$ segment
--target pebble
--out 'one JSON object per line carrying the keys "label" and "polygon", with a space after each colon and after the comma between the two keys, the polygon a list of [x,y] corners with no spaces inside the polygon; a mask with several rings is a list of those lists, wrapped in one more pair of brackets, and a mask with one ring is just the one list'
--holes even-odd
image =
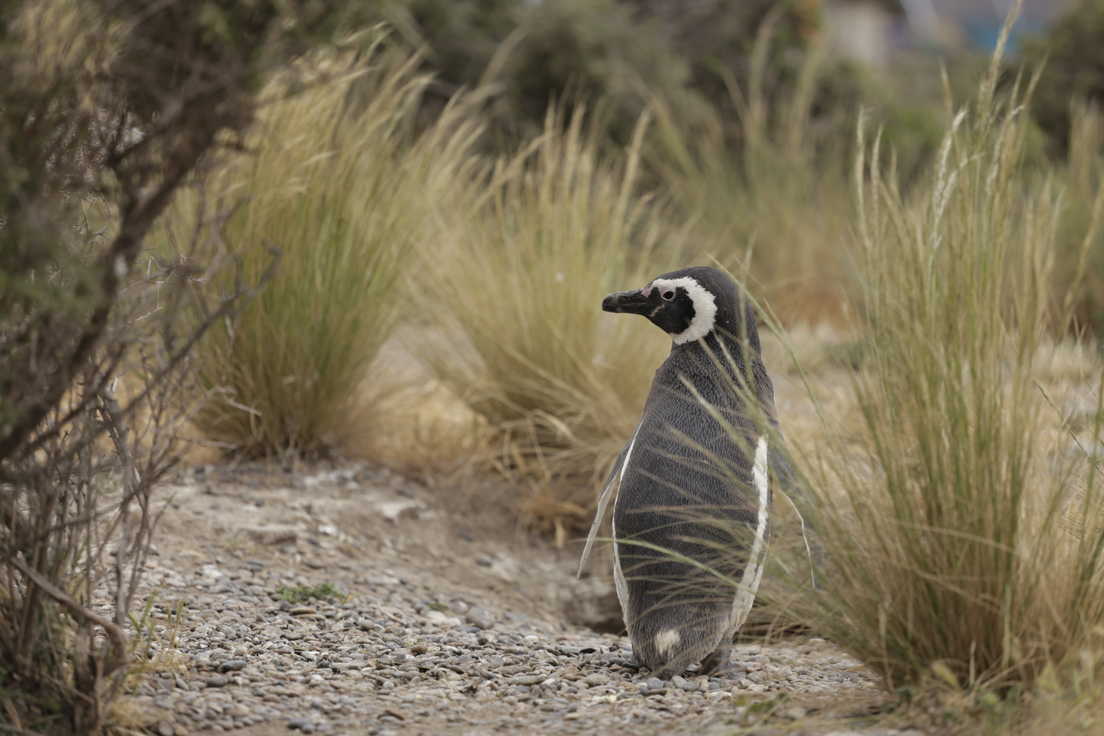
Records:
{"label": "pebble", "polygon": [[494,625],[494,618],[486,609],[476,606],[468,610],[465,615],[465,620],[477,628],[483,630],[491,629]]}
{"label": "pebble", "polygon": [[[250,729],[261,732],[400,734],[590,733],[685,734],[720,736],[730,732],[733,716],[751,700],[787,695],[790,699],[882,697],[875,680],[848,657],[821,640],[736,645],[732,659],[746,664],[736,679],[682,674],[663,681],[637,666],[624,636],[594,633],[536,605],[521,610],[509,602],[537,589],[521,578],[503,579],[510,568],[531,577],[508,544],[481,539],[444,546],[469,573],[458,580],[439,559],[408,552],[432,540],[415,537],[421,525],[439,524],[429,512],[389,519],[371,499],[414,499],[416,508],[432,509],[432,496],[389,473],[360,467],[354,474],[322,472],[301,488],[266,485],[235,487],[218,480],[227,470],[210,467],[203,480],[219,491],[213,496],[178,486],[165,492],[175,500],[161,529],[189,529],[187,539],[159,539],[160,557],[150,557],[142,595],[153,594],[162,638],[156,644],[173,666],[143,681],[132,695],[160,714],[145,730],[159,736]],[[315,598],[296,606],[276,599],[276,590],[288,587],[314,588],[327,583],[348,594],[340,599]],[[544,583],[570,591],[574,565],[549,559],[532,561]],[[803,727],[804,708],[794,703],[775,718],[773,726]],[[226,533],[236,497],[253,535]],[[835,736],[875,736],[874,728],[837,722]],[[834,728],[830,723],[801,731],[808,736],[827,736]],[[177,601],[187,601],[186,613],[172,617]],[[173,555],[183,545],[196,554]],[[489,580],[473,589],[475,577]]]}
{"label": "pebble", "polygon": [[546,675],[542,674],[534,674],[532,675],[526,675],[514,677],[510,679],[511,684],[526,685],[533,685],[541,682],[545,679]]}
{"label": "pebble", "polygon": [[315,724],[308,720],[300,719],[293,719],[288,721],[287,726],[288,730],[296,730],[305,733],[313,733],[316,729]]}
{"label": "pebble", "polygon": [[701,689],[697,682],[692,682],[681,676],[677,675],[671,678],[671,684],[678,689],[686,691],[695,691]]}

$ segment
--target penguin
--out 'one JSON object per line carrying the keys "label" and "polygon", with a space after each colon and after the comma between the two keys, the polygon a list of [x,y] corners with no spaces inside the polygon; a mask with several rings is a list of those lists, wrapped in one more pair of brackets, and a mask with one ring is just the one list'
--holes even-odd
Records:
{"label": "penguin", "polygon": [[614,463],[598,501],[597,511],[579,564],[581,572],[612,497],[613,508],[612,534],[615,588],[636,661],[667,680],[698,663],[702,674],[727,669],[732,639],[750,611],[761,580],[769,532],[771,427],[776,426],[773,387],[762,359],[755,311],[733,279],[713,267],[692,267],[660,275],[640,289],[609,294],[601,301],[604,312],[641,314],[672,337],[671,352],[657,370],[638,425]]}

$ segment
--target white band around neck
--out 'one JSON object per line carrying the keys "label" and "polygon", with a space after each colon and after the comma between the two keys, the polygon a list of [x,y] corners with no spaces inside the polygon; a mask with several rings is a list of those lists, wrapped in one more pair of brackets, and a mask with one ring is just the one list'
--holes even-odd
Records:
{"label": "white band around neck", "polygon": [[675,344],[683,344],[703,338],[714,329],[717,309],[715,295],[706,289],[696,280],[690,277],[682,277],[671,279],[656,279],[649,287],[662,290],[673,290],[682,287],[691,299],[694,309],[694,315],[689,326],[681,332],[671,336]]}

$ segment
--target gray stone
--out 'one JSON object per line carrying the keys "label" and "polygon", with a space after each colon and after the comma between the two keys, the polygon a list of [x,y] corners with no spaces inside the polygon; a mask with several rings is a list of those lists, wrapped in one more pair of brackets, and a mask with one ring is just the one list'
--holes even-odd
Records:
{"label": "gray stone", "polygon": [[279,525],[259,526],[244,529],[245,534],[254,541],[263,545],[284,545],[293,544],[299,539],[300,531],[297,527]]}
{"label": "gray stone", "polygon": [[808,714],[805,708],[798,706],[793,706],[785,709],[781,714],[785,718],[795,721],[803,719]]}
{"label": "gray stone", "polygon": [[[159,558],[150,558],[148,581],[157,591],[158,620],[169,615],[184,600],[189,613],[173,624],[173,643],[185,666],[155,675],[136,687],[161,708],[153,734],[214,733],[252,727],[256,732],[345,733],[616,733],[696,733],[717,736],[727,733],[741,694],[734,679],[678,675],[665,683],[635,664],[625,637],[585,630],[563,620],[563,595],[572,589],[573,565],[535,547],[523,550],[508,540],[472,536],[481,548],[450,556],[446,529],[423,516],[418,524],[404,522],[401,536],[372,509],[376,499],[425,500],[418,489],[390,474],[385,488],[368,476],[359,488],[345,489],[343,483],[318,482],[307,495],[290,487],[293,476],[259,490],[240,491],[236,474],[232,483],[214,480],[218,496],[179,495],[179,509],[169,509]],[[877,692],[874,680],[827,642],[785,641],[768,645],[736,645],[733,659],[755,663],[739,675],[743,686],[793,694],[798,700]],[[338,537],[296,535],[297,548],[241,550],[262,540],[223,532],[252,528],[316,529],[324,523],[339,526]],[[348,592],[348,599],[295,605],[271,599],[279,587],[314,586],[328,582]],[[805,721],[790,722],[779,713],[760,726],[767,731],[802,729]],[[604,575],[594,575],[588,584],[604,596],[611,590]],[[233,503],[241,502],[252,519],[235,524]],[[247,503],[251,494],[265,497],[263,506]],[[308,562],[325,563],[324,571],[315,571]],[[471,563],[480,554],[487,571]]]}
{"label": "gray stone", "polygon": [[534,685],[541,682],[546,679],[547,674],[530,674],[528,675],[516,676],[510,679],[510,684],[525,685]]}
{"label": "gray stone", "polygon": [[465,620],[477,628],[483,630],[494,628],[494,618],[486,609],[477,606],[469,609],[465,614]]}
{"label": "gray stone", "polygon": [[297,730],[306,733],[314,733],[316,730],[316,726],[312,721],[300,718],[292,719],[287,722],[287,728],[290,730]]}
{"label": "gray stone", "polygon": [[671,678],[671,684],[678,689],[685,691],[695,691],[700,689],[700,687],[696,682],[692,682],[681,676],[677,675]]}

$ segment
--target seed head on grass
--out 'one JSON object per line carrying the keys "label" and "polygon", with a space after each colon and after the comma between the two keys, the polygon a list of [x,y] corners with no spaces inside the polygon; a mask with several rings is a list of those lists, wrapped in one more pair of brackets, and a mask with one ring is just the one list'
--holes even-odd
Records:
{"label": "seed head on grass", "polygon": [[809,452],[808,481],[828,562],[826,591],[800,603],[813,626],[849,649],[882,676],[889,687],[916,683],[932,673],[969,688],[1033,682],[1048,664],[1073,658],[1104,621],[1104,497],[1098,471],[1087,454],[1074,451],[1067,435],[1059,445],[1046,442],[1054,417],[1033,377],[1033,362],[1046,349],[1048,329],[1065,327],[1068,317],[1050,290],[1062,207],[1056,186],[1025,175],[1022,153],[1027,128],[1020,85],[1004,100],[995,95],[998,56],[974,103],[953,118],[929,175],[907,199],[879,164],[879,142],[860,137],[856,165],[861,311],[867,347],[850,387],[863,422],[857,443],[827,440]]}

